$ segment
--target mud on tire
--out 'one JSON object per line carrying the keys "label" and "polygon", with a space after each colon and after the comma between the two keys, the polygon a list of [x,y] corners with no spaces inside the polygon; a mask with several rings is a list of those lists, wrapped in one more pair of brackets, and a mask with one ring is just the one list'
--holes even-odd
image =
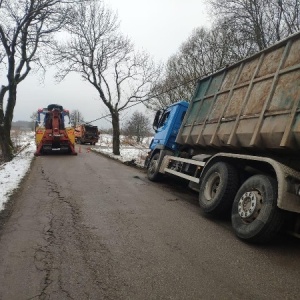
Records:
{"label": "mud on tire", "polygon": [[159,158],[160,154],[158,153],[157,153],[151,158],[147,171],[147,176],[150,181],[157,181],[161,180],[162,176],[161,172],[160,174],[159,171]]}
{"label": "mud on tire", "polygon": [[217,162],[209,168],[207,168],[201,179],[199,194],[199,204],[202,209],[207,213],[217,216],[230,216],[231,207],[235,196],[238,189],[239,180],[237,170],[231,165],[227,163],[223,162]]}

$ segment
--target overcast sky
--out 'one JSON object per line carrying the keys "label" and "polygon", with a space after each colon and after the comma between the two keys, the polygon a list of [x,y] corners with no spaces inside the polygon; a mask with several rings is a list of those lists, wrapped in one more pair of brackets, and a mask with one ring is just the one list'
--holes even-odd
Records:
{"label": "overcast sky", "polygon": [[[209,26],[209,19],[207,12],[206,0],[133,0],[105,0],[106,5],[112,9],[117,11],[123,33],[129,37],[135,45],[137,50],[145,50],[158,62],[166,62],[168,58],[178,50],[180,46],[191,34],[194,28],[201,26]],[[108,113],[107,110],[98,98],[97,94],[89,84],[81,80],[80,75],[73,75],[66,78],[62,83],[56,84],[53,78],[53,70],[48,70],[43,84],[38,75],[32,73],[18,86],[17,102],[14,114],[14,121],[21,120],[29,120],[33,112],[52,103],[56,103],[61,105],[70,110],[78,109],[83,114],[85,121],[92,121]],[[108,123],[102,120],[93,123],[101,128],[106,127],[111,127]],[[128,112],[126,118],[130,116]]]}

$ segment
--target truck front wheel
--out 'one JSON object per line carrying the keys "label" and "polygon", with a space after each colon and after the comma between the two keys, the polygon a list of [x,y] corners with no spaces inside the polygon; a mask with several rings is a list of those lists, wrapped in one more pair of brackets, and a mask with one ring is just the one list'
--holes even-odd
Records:
{"label": "truck front wheel", "polygon": [[230,212],[234,198],[238,189],[238,174],[235,168],[231,165],[227,163],[223,162],[218,162],[213,165],[205,170],[201,180],[199,194],[199,203],[201,208],[207,213],[217,216],[230,216]]}
{"label": "truck front wheel", "polygon": [[241,239],[250,242],[261,243],[270,241],[280,230],[284,222],[284,212],[277,207],[277,182],[273,177],[262,175],[255,175],[246,180],[240,188],[235,198],[232,209],[232,225],[236,235]]}
{"label": "truck front wheel", "polygon": [[149,180],[152,181],[158,181],[162,178],[162,174],[160,173],[159,172],[159,158],[160,154],[158,153],[157,153],[152,157],[147,170],[147,175]]}

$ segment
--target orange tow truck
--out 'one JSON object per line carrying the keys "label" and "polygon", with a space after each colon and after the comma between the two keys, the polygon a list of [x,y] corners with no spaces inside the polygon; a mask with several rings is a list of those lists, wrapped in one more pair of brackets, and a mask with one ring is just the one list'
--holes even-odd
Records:
{"label": "orange tow truck", "polygon": [[51,104],[46,107],[48,108],[39,109],[37,113],[37,117],[35,129],[35,140],[37,148],[35,154],[36,156],[44,154],[57,152],[62,153],[66,153],[76,155],[78,154],[75,150],[75,139],[74,130],[71,126],[69,118],[69,111],[64,109],[61,105],[55,104]]}

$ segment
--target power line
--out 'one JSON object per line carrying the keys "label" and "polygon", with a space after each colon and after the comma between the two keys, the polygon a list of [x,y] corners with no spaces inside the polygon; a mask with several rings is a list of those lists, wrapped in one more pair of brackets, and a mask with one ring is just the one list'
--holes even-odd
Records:
{"label": "power line", "polygon": [[[195,78],[190,80],[189,80],[181,84],[176,86],[177,87],[172,87],[167,90],[155,95],[153,95],[153,97],[138,101],[133,104],[129,106],[123,107],[125,108],[120,109],[120,111],[123,111],[139,104],[150,101],[151,100],[155,97],[157,97],[167,93],[178,88],[186,85],[192,82],[199,80],[199,78]],[[106,115],[88,122],[85,122],[85,124],[89,124],[94,122],[105,118],[111,116],[110,112],[109,114]]]}

